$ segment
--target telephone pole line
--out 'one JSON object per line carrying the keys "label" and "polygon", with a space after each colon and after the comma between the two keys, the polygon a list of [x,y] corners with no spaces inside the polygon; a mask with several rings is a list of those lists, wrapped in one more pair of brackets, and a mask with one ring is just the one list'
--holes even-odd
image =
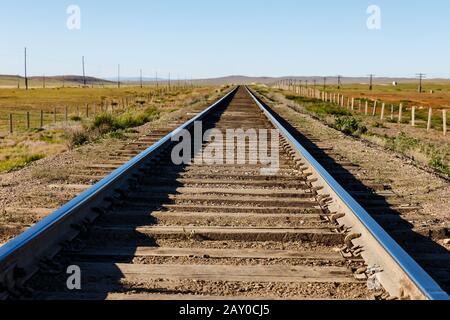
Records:
{"label": "telephone pole line", "polygon": [[419,85],[418,92],[421,93],[422,93],[423,89],[422,91],[423,88],[422,85],[423,80],[426,76],[426,74],[420,73],[416,75],[419,79]]}
{"label": "telephone pole line", "polygon": [[142,69],[140,69],[140,87],[143,88],[143,82]]}
{"label": "telephone pole line", "polygon": [[119,89],[121,84],[120,81],[120,64],[118,64],[118,80],[117,83]]}
{"label": "telephone pole line", "polygon": [[325,92],[326,89],[327,77],[323,77],[323,88]]}
{"label": "telephone pole line", "polygon": [[370,79],[369,90],[372,91],[373,89],[373,77],[376,75],[372,74],[369,74]]}
{"label": "telephone pole line", "polygon": [[28,85],[27,68],[27,48],[25,47],[24,53],[24,57],[25,63],[24,61],[25,71],[25,87],[27,91],[28,89]]}
{"label": "telephone pole line", "polygon": [[340,75],[338,75],[337,78],[338,83],[338,87],[336,88],[340,89],[341,87],[341,80],[342,76]]}
{"label": "telephone pole line", "polygon": [[83,80],[83,84],[85,87],[87,83],[86,81],[85,66],[85,58],[86,57],[82,56],[82,64]]}

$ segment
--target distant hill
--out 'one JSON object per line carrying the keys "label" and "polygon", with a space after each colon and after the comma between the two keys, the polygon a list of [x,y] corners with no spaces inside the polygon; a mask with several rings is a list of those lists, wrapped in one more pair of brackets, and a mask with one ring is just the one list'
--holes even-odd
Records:
{"label": "distant hill", "polygon": [[[48,78],[54,81],[58,81],[63,82],[63,81],[71,83],[77,83],[81,85],[85,82],[82,76],[72,75],[67,75],[63,76],[53,76]],[[93,77],[86,77],[86,82],[89,84],[111,83],[113,83],[111,81],[99,78]],[[43,78],[41,77],[31,77],[31,79],[37,79],[41,80]]]}
{"label": "distant hill", "polygon": [[[305,83],[306,80],[312,85],[315,80],[318,85],[323,85],[323,76],[304,76],[300,77],[296,76],[274,77],[258,77],[235,75],[215,78],[198,79],[192,80],[195,84],[202,85],[244,84],[246,85],[256,83],[269,85],[281,80],[291,79]],[[45,76],[46,87],[58,87],[63,85],[68,86],[83,86],[83,77],[76,75]],[[20,83],[20,87],[24,87],[24,77],[13,75],[0,75],[0,87],[7,87],[16,88]],[[399,83],[406,83],[417,82],[417,79],[409,78],[380,77],[372,79],[375,84],[390,84],[395,81]],[[87,85],[108,85],[115,84],[117,80],[112,78],[103,79],[94,77],[86,77]],[[344,84],[368,84],[368,77],[342,77],[341,82]],[[29,78],[29,83],[30,87],[43,87],[43,76],[34,76]],[[121,80],[122,84],[135,85],[139,84],[140,79],[135,77],[123,77]],[[167,83],[169,79],[161,78],[156,79],[146,76],[143,80],[145,84],[151,84],[157,81],[161,83]],[[328,85],[337,83],[337,76],[326,76]],[[449,83],[450,79],[428,79],[424,81],[442,82]],[[171,79],[171,83],[184,82],[186,79]]]}
{"label": "distant hill", "polygon": [[[83,77],[75,75],[68,75],[60,76],[45,76],[45,83],[46,87],[59,87],[64,85],[67,86],[83,86]],[[25,78],[21,76],[13,75],[0,75],[0,87],[9,88],[25,87]],[[31,87],[42,87],[44,82],[44,76],[32,76],[28,78],[30,88]],[[112,82],[103,79],[92,77],[86,77],[86,81],[87,85],[92,85],[111,84]]]}
{"label": "distant hill", "polygon": [[[195,80],[197,82],[218,85],[234,83],[232,84],[250,84],[254,83],[267,84],[272,84],[277,82],[277,81],[290,79],[303,82],[307,81],[311,84],[313,84],[315,80],[318,85],[323,84],[324,78],[323,76],[303,76],[267,77],[256,77],[235,75],[233,76],[229,76],[218,78]],[[379,77],[381,78],[374,78],[372,83],[379,84],[390,84],[395,81],[399,83],[406,83],[417,82],[417,79],[411,78]],[[340,81],[344,84],[358,84],[362,83],[365,84],[369,82],[368,77],[342,77]],[[337,76],[327,76],[327,84],[337,84]],[[428,79],[424,81],[443,82],[450,82],[450,79]]]}

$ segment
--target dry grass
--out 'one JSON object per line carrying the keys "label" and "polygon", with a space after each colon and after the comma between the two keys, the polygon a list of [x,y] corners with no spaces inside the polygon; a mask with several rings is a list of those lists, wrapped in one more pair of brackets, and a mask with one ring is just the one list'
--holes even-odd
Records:
{"label": "dry grass", "polygon": [[368,85],[364,84],[359,84],[343,85],[339,91],[335,86],[328,87],[327,91],[339,93],[357,98],[385,101],[384,102],[388,103],[398,104],[402,103],[406,106],[411,106],[432,107],[436,109],[450,108],[450,82],[423,82],[423,93],[418,93],[418,84],[413,83],[401,84],[397,86],[389,85],[374,85],[373,90],[369,90]]}
{"label": "dry grass", "polygon": [[53,112],[55,107],[62,108],[66,106],[71,107],[83,107],[87,104],[100,104],[104,101],[110,101],[132,96],[146,95],[155,90],[152,88],[126,87],[121,89],[109,87],[105,88],[59,88],[37,89],[31,89],[27,91],[22,89],[0,89],[0,112],[6,112],[29,111],[42,111]]}
{"label": "dry grass", "polygon": [[[96,140],[90,138],[85,141],[73,145],[74,133],[83,132],[83,128],[90,128],[96,117],[91,113],[90,118],[82,117],[76,119],[78,113],[70,114],[71,121],[65,123],[65,116],[60,115],[54,124],[53,114],[46,114],[44,130],[38,129],[25,130],[25,110],[53,110],[55,106],[72,105],[83,105],[87,103],[99,103],[104,100],[113,101],[132,96],[138,98],[129,100],[129,109],[125,111],[116,110],[117,121],[124,127],[128,128],[141,125],[146,122],[152,121],[158,117],[145,118],[141,121],[142,115],[145,110],[153,110],[158,114],[174,112],[186,105],[204,100],[214,92],[215,88],[206,87],[204,88],[173,88],[171,92],[156,92],[155,88],[128,88],[84,89],[80,88],[21,90],[0,89],[0,173],[13,170],[19,169],[34,161],[63,152],[71,147]],[[1,114],[13,110],[16,120],[21,114],[22,126],[21,130],[15,130],[14,134],[7,134],[7,124]],[[37,126],[38,118],[32,117],[31,127]],[[118,134],[101,135],[102,138],[115,138]],[[150,92],[151,96],[150,102],[144,99]]]}
{"label": "dry grass", "polygon": [[51,130],[47,131],[31,131],[26,134],[12,135],[0,138],[0,172],[15,170],[22,168],[30,163],[41,159],[65,151],[67,148],[64,143],[65,139],[65,134],[64,130]]}
{"label": "dry grass", "polygon": [[[445,176],[450,177],[450,145],[448,136],[444,137],[441,131],[437,130],[432,130],[428,133],[424,128],[424,121],[418,122],[416,127],[406,124],[398,124],[397,121],[392,122],[388,120],[381,121],[378,114],[375,118],[371,115],[366,116],[356,112],[350,112],[347,108],[337,107],[336,105],[316,99],[302,97],[285,91],[281,92],[288,99],[293,101],[307,112],[328,125],[348,134],[360,137],[412,158],[424,165],[428,166],[437,172]],[[258,86],[257,89],[261,94],[270,95],[272,94],[266,90],[260,90]],[[437,129],[439,125],[435,124],[433,128]]]}

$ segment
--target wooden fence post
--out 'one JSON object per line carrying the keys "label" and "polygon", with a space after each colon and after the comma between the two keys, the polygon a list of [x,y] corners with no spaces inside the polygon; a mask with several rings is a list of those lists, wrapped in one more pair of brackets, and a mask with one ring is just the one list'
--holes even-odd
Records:
{"label": "wooden fence post", "polygon": [[30,112],[27,112],[26,116],[26,120],[27,130],[31,129],[30,128]]}
{"label": "wooden fence post", "polygon": [[365,104],[365,114],[367,117],[368,113],[368,101],[366,101]]}
{"label": "wooden fence post", "polygon": [[10,113],[9,118],[9,133],[12,134],[13,132],[13,115],[14,114]]}
{"label": "wooden fence post", "polygon": [[416,108],[414,105],[412,108],[412,119],[411,124],[414,128],[416,124],[415,120],[416,118],[415,116]]}
{"label": "wooden fence post", "polygon": [[447,110],[443,110],[443,133],[445,137],[447,133]]}
{"label": "wooden fence post", "polygon": [[89,119],[89,104],[86,104],[86,118]]}
{"label": "wooden fence post", "polygon": [[377,100],[375,100],[373,109],[373,113],[372,116],[376,116],[377,106]]}
{"label": "wooden fence post", "polygon": [[381,117],[380,118],[382,122],[384,120],[385,112],[385,103],[382,103]]}
{"label": "wooden fence post", "polygon": [[399,107],[399,114],[398,123],[400,124],[402,123],[403,111],[403,104],[400,104]]}
{"label": "wooden fence post", "polygon": [[69,107],[65,106],[65,121],[67,124],[68,120],[68,108]]}
{"label": "wooden fence post", "polygon": [[391,113],[390,117],[391,121],[394,121],[394,106],[395,105],[391,104]]}
{"label": "wooden fence post", "polygon": [[56,107],[54,108],[53,119],[54,121],[52,122],[56,123],[57,121],[57,112],[56,114],[57,110],[56,112]]}
{"label": "wooden fence post", "polygon": [[355,103],[355,99],[356,98],[352,97],[351,108],[352,111],[354,111]]}
{"label": "wooden fence post", "polygon": [[431,107],[430,106],[428,114],[427,129],[428,133],[431,129],[432,125],[432,111],[433,111]]}

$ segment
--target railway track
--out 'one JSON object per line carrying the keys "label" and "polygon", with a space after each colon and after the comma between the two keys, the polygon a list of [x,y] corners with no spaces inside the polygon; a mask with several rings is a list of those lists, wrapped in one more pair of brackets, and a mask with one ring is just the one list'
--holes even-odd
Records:
{"label": "railway track", "polygon": [[[192,130],[195,121],[202,121],[204,130],[217,129],[224,133],[227,129],[278,129],[281,137],[279,171],[272,175],[261,175],[262,164],[208,165],[197,161],[202,150],[208,149],[214,142],[203,141],[201,146],[193,146],[194,154],[188,164],[174,165],[171,155],[174,143],[170,140],[180,132],[172,132],[159,141],[159,136],[149,137],[134,143],[130,149],[119,150],[110,163],[91,167],[89,172],[81,172],[79,177],[94,182],[111,169],[117,170],[32,228],[0,249],[0,295],[5,298],[22,299],[220,299],[226,298],[341,299],[395,298],[412,299],[448,299],[447,295],[425,271],[395,243],[367,213],[291,135],[264,104],[245,87],[239,87],[181,127]],[[81,290],[68,290],[68,266],[77,266],[81,271]],[[245,148],[247,154],[257,150],[250,145]],[[123,161],[130,157],[136,157],[123,166]],[[144,151],[146,144],[156,143]],[[270,135],[262,139],[272,142]]]}

